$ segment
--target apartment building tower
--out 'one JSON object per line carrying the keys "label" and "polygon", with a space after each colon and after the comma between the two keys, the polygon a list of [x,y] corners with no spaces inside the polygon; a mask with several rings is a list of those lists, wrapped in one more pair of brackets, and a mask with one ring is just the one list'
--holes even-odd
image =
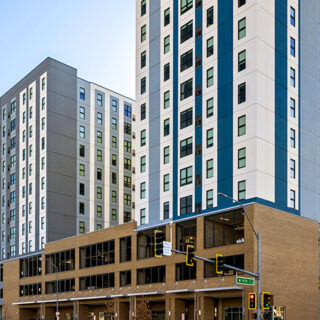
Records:
{"label": "apartment building tower", "polygon": [[170,220],[184,219],[190,216],[222,210],[233,205],[230,200],[218,196],[219,191],[245,203],[259,203],[288,212],[319,220],[319,137],[318,133],[319,111],[319,74],[316,67],[319,61],[319,5],[318,1],[278,0],[265,1],[257,0],[136,0],[136,59],[137,147],[136,204],[137,218],[140,228],[166,223]]}
{"label": "apartment building tower", "polygon": [[132,129],[134,105],[133,100],[96,84],[77,77],[77,70],[53,59],[47,58],[18,83],[0,98],[1,116],[1,260],[28,254],[44,249],[45,243],[71,236],[96,230],[133,220],[134,216],[132,209],[133,186],[132,179],[134,139]]}

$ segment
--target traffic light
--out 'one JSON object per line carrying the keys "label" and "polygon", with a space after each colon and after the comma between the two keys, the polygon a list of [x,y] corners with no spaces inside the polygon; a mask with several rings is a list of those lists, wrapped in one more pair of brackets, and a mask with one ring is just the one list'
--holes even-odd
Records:
{"label": "traffic light", "polygon": [[154,240],[155,244],[154,249],[154,256],[157,257],[162,257],[163,253],[163,246],[164,236],[163,231],[159,230],[155,230],[154,233]]}
{"label": "traffic light", "polygon": [[262,296],[263,306],[262,304],[263,309],[269,309],[271,305],[271,297],[270,292],[264,292],[263,291]]}
{"label": "traffic light", "polygon": [[194,266],[194,245],[192,245],[188,244],[186,248],[186,265],[192,267]]}
{"label": "traffic light", "polygon": [[256,293],[249,293],[248,309],[251,310],[255,310],[256,308]]}
{"label": "traffic light", "polygon": [[223,268],[224,260],[223,255],[219,254],[216,254],[216,273],[222,275],[223,275],[224,271],[224,266]]}
{"label": "traffic light", "polygon": [[257,313],[253,313],[251,318],[253,319],[257,319]]}

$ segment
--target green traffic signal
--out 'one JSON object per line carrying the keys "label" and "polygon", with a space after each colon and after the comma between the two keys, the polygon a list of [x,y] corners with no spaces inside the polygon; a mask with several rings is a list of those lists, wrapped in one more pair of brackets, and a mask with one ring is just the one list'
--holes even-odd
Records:
{"label": "green traffic signal", "polygon": [[188,244],[186,248],[186,265],[192,267],[194,266],[194,245],[190,245]]}

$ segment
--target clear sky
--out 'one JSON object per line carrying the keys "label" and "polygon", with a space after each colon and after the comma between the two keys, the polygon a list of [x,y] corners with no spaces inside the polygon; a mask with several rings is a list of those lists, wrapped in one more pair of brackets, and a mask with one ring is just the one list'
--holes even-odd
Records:
{"label": "clear sky", "polygon": [[78,69],[78,76],[86,80],[91,81],[135,99],[135,0],[0,0],[0,96],[2,95],[48,56],[67,64]]}

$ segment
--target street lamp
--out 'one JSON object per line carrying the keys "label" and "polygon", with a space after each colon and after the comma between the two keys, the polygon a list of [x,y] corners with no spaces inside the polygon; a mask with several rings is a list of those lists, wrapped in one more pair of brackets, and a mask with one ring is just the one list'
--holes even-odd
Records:
{"label": "street lamp", "polygon": [[[50,264],[54,269],[56,273],[56,319],[58,320],[59,318],[59,308],[58,291],[58,274],[59,270],[58,269],[50,260],[46,260],[46,264],[48,261]],[[43,261],[43,258],[40,258],[41,261]]]}
{"label": "street lamp", "polygon": [[240,206],[248,220],[250,224],[251,228],[254,233],[257,240],[257,280],[257,319],[261,320],[261,237],[260,233],[257,233],[255,229],[249,216],[248,215],[246,210],[242,203],[235,199],[227,195],[220,192],[218,192],[218,195],[225,198],[229,199],[235,202]]}

